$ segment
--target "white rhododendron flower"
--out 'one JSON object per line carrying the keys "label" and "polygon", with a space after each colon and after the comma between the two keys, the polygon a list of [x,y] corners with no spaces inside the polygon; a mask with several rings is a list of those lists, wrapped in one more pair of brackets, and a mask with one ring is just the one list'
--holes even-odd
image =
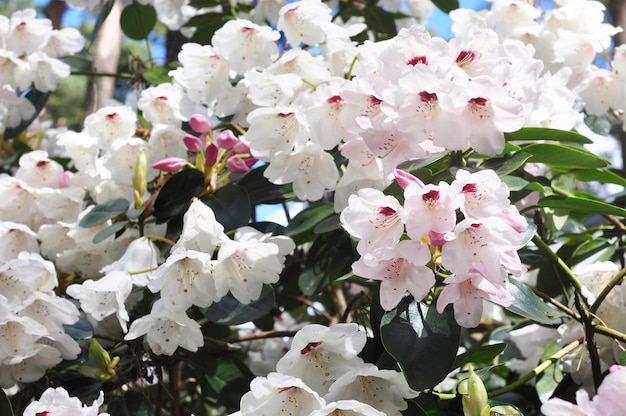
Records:
{"label": "white rhododendron flower", "polygon": [[325,30],[331,22],[332,12],[329,6],[319,0],[304,0],[299,2],[289,3],[281,8],[279,14],[279,19],[277,23],[277,28],[285,33],[288,42],[294,46],[298,46],[302,43],[310,45],[315,45],[322,42],[325,38],[326,34]]}
{"label": "white rhododendron flower", "polygon": [[91,406],[85,406],[77,397],[73,397],[62,387],[50,388],[46,389],[39,399],[29,404],[24,410],[23,416],[108,416],[108,413],[99,413],[99,408],[104,402],[104,395],[101,391],[98,399],[95,400]]}

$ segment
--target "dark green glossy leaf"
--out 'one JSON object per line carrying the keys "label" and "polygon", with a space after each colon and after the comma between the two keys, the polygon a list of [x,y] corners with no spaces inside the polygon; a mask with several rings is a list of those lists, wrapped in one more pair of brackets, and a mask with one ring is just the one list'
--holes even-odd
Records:
{"label": "dark green glossy leaf", "polygon": [[342,228],[340,220],[340,214],[336,214],[329,217],[323,220],[314,228],[313,232],[316,234],[320,234],[333,231],[338,230]]}
{"label": "dark green glossy leaf", "polygon": [[585,260],[592,258],[594,262],[609,261],[617,249],[616,245],[611,243],[606,238],[597,237],[584,242],[577,247],[573,254],[569,264],[575,265]]}
{"label": "dark green glossy leaf", "polygon": [[286,228],[286,235],[293,237],[307,232],[312,230],[320,223],[327,218],[335,213],[334,208],[332,203],[326,203],[306,208],[295,216],[289,223]]}
{"label": "dark green glossy leaf", "polygon": [[142,75],[143,79],[147,81],[151,85],[155,86],[164,83],[171,82],[172,78],[169,74],[169,72],[172,69],[168,67],[159,67],[155,66],[143,72]]}
{"label": "dark green glossy leaf", "polygon": [[123,220],[125,221],[119,221],[112,224],[112,225],[105,228],[100,231],[93,237],[92,242],[94,245],[117,233],[125,228],[129,221]]}
{"label": "dark green glossy leaf", "polygon": [[534,293],[530,287],[516,279],[511,277],[509,280],[509,293],[513,296],[514,300],[512,304],[505,309],[523,317],[529,318],[539,323],[550,324],[557,322],[559,317],[564,316],[563,313],[549,306]]}
{"label": "dark green glossy leaf", "polygon": [[214,211],[217,221],[223,225],[225,231],[229,231],[239,227],[247,225],[250,221],[252,214],[250,199],[246,190],[242,187],[236,184],[229,184],[211,195],[208,195],[202,198],[202,201]]}
{"label": "dark green glossy leaf", "polygon": [[351,264],[356,260],[352,243],[348,234],[342,230],[338,230],[332,232],[320,235],[315,240],[309,251],[308,257],[303,271],[298,278],[298,286],[303,293],[308,296],[315,294],[325,284],[333,283],[336,279],[341,277],[351,271]]}
{"label": "dark green glossy leaf", "polygon": [[262,317],[270,312],[274,305],[275,297],[272,285],[264,285],[260,297],[249,304],[242,304],[229,293],[218,302],[211,305],[203,311],[206,318],[213,322],[225,325],[237,325],[253,321]]}
{"label": "dark green glossy leaf", "polygon": [[122,397],[116,397],[112,399],[106,411],[112,416],[151,416],[155,414],[155,408],[148,398],[139,392],[130,390],[124,393]]}
{"label": "dark green glossy leaf", "polygon": [[93,335],[93,327],[89,321],[85,318],[81,317],[78,321],[73,324],[69,325],[63,325],[65,333],[75,340],[85,340],[91,338]]}
{"label": "dark green glossy leaf", "polygon": [[292,193],[291,185],[276,185],[272,183],[264,176],[264,172],[268,165],[264,165],[250,171],[241,179],[236,183],[247,191],[252,205],[264,204],[272,204],[284,202],[287,196]]}
{"label": "dark green glossy leaf", "polygon": [[574,170],[570,172],[580,181],[587,182],[596,181],[602,183],[607,183],[620,185],[626,188],[626,179],[622,176],[616,171],[608,169],[589,169],[585,170]]}
{"label": "dark green glossy leaf", "polygon": [[381,323],[380,332],[382,341],[386,350],[399,364],[411,388],[421,390],[433,387],[442,381],[450,372],[455,359],[459,344],[461,331],[459,325],[455,321],[452,307],[448,305],[442,314],[438,313],[434,305],[427,307],[421,303],[412,302],[403,310],[401,308],[384,314]]}
{"label": "dark green glossy leaf", "polygon": [[542,143],[528,145],[523,147],[523,152],[528,153],[533,155],[528,160],[528,162],[539,163],[543,163],[551,167],[559,169],[601,168],[607,167],[609,163],[607,160],[579,147],[561,144]]}
{"label": "dark green glossy leaf", "polygon": [[362,11],[365,22],[370,30],[372,30],[378,34],[381,39],[390,38],[396,35],[397,33],[394,16],[389,12],[378,6],[373,5],[364,8]]}
{"label": "dark green glossy leaf", "polygon": [[14,416],[13,408],[12,407],[11,403],[6,394],[4,390],[0,390],[0,415],[7,416]]}
{"label": "dark green glossy leaf", "polygon": [[245,364],[234,357],[231,354],[218,356],[210,354],[189,354],[186,358],[187,364],[193,369],[195,373],[205,399],[207,401],[233,409],[239,407],[241,396],[249,391],[251,382],[254,376]]}
{"label": "dark green glossy leaf", "polygon": [[567,143],[589,144],[593,142],[588,138],[575,132],[555,129],[530,127],[532,128],[523,128],[515,132],[505,133],[505,137],[507,141],[522,141],[526,142],[531,141],[553,141]]}
{"label": "dark green glossy leaf", "polygon": [[490,363],[506,349],[507,345],[506,343],[499,343],[497,344],[485,345],[465,352],[458,356],[456,358],[452,366],[452,369],[460,368],[470,363]]}
{"label": "dark green glossy leaf", "polygon": [[83,217],[79,223],[79,227],[88,228],[102,224],[111,219],[125,213],[128,209],[130,205],[128,200],[121,198],[117,198],[95,206],[92,210]]}
{"label": "dark green glossy leaf", "polygon": [[4,140],[15,138],[17,136],[29,126],[40,114],[47,102],[51,92],[41,92],[33,88],[25,96],[25,98],[32,103],[35,108],[35,111],[32,117],[29,118],[22,121],[18,126],[10,128],[6,128],[3,135]]}
{"label": "dark green glossy leaf", "polygon": [[613,215],[621,217],[626,217],[626,209],[621,208],[610,204],[585,198],[574,197],[548,196],[538,201],[537,205],[541,207],[547,207],[557,209],[563,209],[571,211],[607,215]]}
{"label": "dark green glossy leaf", "polygon": [[157,21],[157,15],[156,11],[152,5],[144,5],[134,1],[134,2],[128,5],[124,8],[120,17],[120,25],[124,34],[130,39],[139,40],[146,39],[155,26]]}
{"label": "dark green glossy leaf", "polygon": [[533,155],[522,151],[523,152],[518,152],[499,158],[495,158],[489,159],[482,164],[481,165],[481,169],[492,169],[501,177],[508,175],[525,165],[527,160]]}
{"label": "dark green glossy leaf", "polygon": [[619,363],[620,365],[625,366],[626,366],[626,351],[624,351],[620,356]]}
{"label": "dark green glossy leaf", "polygon": [[182,170],[171,176],[161,189],[155,201],[154,206],[153,215],[159,224],[165,222],[171,218],[184,213],[188,208],[193,197],[199,196],[204,187],[204,175],[197,169],[188,168]]}
{"label": "dark green glossy leaf", "polygon": [[458,0],[433,0],[433,3],[440,9],[446,13],[450,13],[450,12],[459,8],[459,4]]}
{"label": "dark green glossy leaf", "polygon": [[231,17],[222,13],[213,12],[197,15],[191,18],[185,25],[185,27],[194,27],[197,29],[192,36],[191,41],[203,44],[210,44],[214,33],[226,23]]}
{"label": "dark green glossy leaf", "polygon": [[[543,402],[552,396],[554,391],[563,378],[563,374],[559,365],[555,363],[557,365],[552,365],[541,374],[535,385],[535,389],[541,401]],[[555,339],[549,343],[545,348],[540,359],[541,362],[548,360],[553,355],[559,351],[562,347],[558,340]]]}

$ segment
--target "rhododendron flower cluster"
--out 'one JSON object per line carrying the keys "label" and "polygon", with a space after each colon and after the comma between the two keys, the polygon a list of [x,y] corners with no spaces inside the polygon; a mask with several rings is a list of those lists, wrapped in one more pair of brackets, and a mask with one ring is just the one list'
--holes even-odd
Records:
{"label": "rhododendron flower cluster", "polygon": [[91,406],[84,406],[78,398],[70,396],[64,388],[58,387],[57,389],[49,388],[43,393],[39,399],[29,404],[24,411],[23,416],[109,416],[109,413],[99,413],[99,407],[104,403],[104,395],[100,391],[100,396],[95,400]]}
{"label": "rhododendron flower cluster", "polygon": [[516,250],[522,245],[521,234],[527,227],[527,223],[514,206],[510,205],[508,188],[492,170],[483,170],[472,173],[459,169],[452,183],[426,184],[402,171],[396,171],[398,181],[404,189],[404,205],[395,198],[372,188],[365,188],[349,198],[348,207],[341,212],[341,224],[353,236],[359,239],[357,250],[362,257],[352,265],[353,272],[359,276],[381,281],[380,302],[385,311],[395,308],[408,291],[418,301],[423,300],[436,283],[434,269],[441,266],[451,274],[444,279],[445,286],[437,299],[437,309],[441,313],[447,304],[453,303],[457,322],[463,327],[476,327],[482,317],[483,299],[508,307],[514,299],[507,290],[508,274],[520,277],[524,270]]}
{"label": "rhododendron flower cluster", "polygon": [[292,342],[290,350],[278,361],[275,372],[271,372],[267,376],[254,379],[251,384],[251,390],[241,398],[241,410],[233,415],[249,416],[265,414],[340,415],[342,414],[399,416],[408,406],[406,400],[417,396],[418,392],[411,390],[400,372],[389,370],[382,370],[372,364],[366,364],[358,355],[365,345],[367,335],[354,324],[339,324],[329,327],[317,324],[311,324],[297,332]]}

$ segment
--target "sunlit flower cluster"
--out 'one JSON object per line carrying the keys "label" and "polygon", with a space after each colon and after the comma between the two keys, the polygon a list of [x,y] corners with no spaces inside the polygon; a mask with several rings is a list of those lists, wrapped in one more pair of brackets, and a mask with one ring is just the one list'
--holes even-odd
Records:
{"label": "sunlit flower cluster", "polygon": [[[418,301],[424,299],[436,282],[434,271],[441,267],[451,273],[444,281],[445,285],[437,300],[437,308],[441,313],[447,304],[453,303],[456,321],[463,327],[476,327],[482,317],[483,299],[508,307],[514,299],[507,290],[509,274],[520,277],[524,270],[516,250],[522,245],[521,234],[527,227],[526,221],[509,201],[509,189],[492,170],[483,170],[473,173],[458,169],[453,183],[425,184],[418,179],[402,171],[396,171],[398,183],[404,190],[404,205],[394,197],[368,187],[349,197],[349,205],[341,214],[342,224],[349,233],[358,239],[357,250],[362,257],[351,266],[357,276],[381,281],[380,302],[384,310],[393,310],[408,291]],[[411,239],[403,238],[405,234]]]}
{"label": "sunlit flower cluster", "polygon": [[57,58],[72,55],[83,49],[84,39],[78,30],[71,28],[59,30],[53,29],[50,19],[39,19],[35,10],[28,9],[14,12],[10,17],[0,16],[0,126],[16,127],[24,120],[32,119],[36,110],[32,103],[22,95],[32,88],[44,93],[55,90],[60,79],[70,75],[70,66]]}
{"label": "sunlit flower cluster", "polygon": [[367,364],[358,355],[366,344],[366,334],[355,324],[338,324],[331,327],[327,327],[317,324],[307,326],[296,333],[289,350],[277,363],[276,370],[263,377],[258,377],[251,382],[251,390],[242,397],[240,411],[232,415],[245,416],[255,416],[261,414],[298,414],[315,416],[348,414],[355,415],[378,416],[382,415],[397,416],[408,407],[406,399],[417,397],[418,393],[409,387],[402,373],[391,370],[382,370],[372,364]]}

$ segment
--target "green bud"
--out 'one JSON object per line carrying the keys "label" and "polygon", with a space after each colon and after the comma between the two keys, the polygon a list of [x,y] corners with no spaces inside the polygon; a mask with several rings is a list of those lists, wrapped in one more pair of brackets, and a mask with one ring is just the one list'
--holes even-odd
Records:
{"label": "green bud", "polygon": [[148,170],[147,159],[145,151],[141,151],[137,158],[133,177],[133,181],[135,205],[136,208],[141,208],[143,205],[143,196],[147,189],[147,174]]}
{"label": "green bud", "polygon": [[474,373],[473,369],[470,365],[469,370],[469,375],[467,379],[462,381],[459,387],[459,392],[463,394],[462,401],[464,416],[482,416],[490,414],[490,407],[488,401],[488,395],[485,387],[480,377]]}

